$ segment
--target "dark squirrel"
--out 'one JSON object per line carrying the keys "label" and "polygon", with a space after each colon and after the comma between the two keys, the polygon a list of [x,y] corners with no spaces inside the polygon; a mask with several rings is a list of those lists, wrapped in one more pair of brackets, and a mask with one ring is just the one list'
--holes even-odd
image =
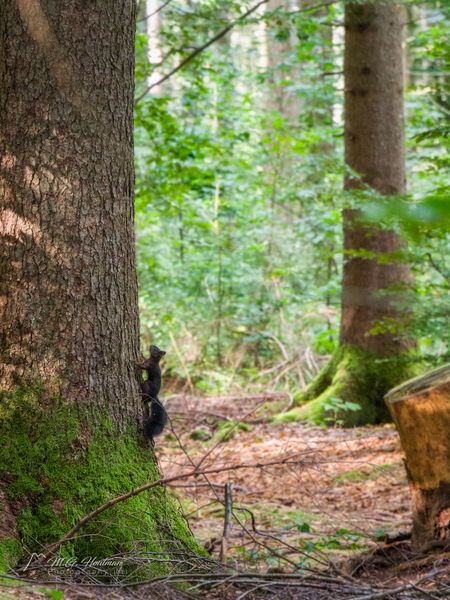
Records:
{"label": "dark squirrel", "polygon": [[[161,386],[161,375],[160,360],[167,352],[160,350],[156,345],[150,345],[150,357],[143,362],[136,365],[141,369],[147,371],[147,379],[141,383],[142,398],[147,407],[146,416],[144,423],[144,434],[146,438],[153,442],[154,437],[161,434],[168,420],[168,416],[164,407],[158,398]],[[147,409],[150,405],[150,411]]]}

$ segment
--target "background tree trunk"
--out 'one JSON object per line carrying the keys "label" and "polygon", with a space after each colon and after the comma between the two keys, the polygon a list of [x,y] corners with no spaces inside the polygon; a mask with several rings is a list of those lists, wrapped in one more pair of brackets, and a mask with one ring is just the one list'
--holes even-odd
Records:
{"label": "background tree trunk", "polygon": [[[358,210],[350,208],[343,211],[344,255],[340,347],[328,365],[300,398],[312,401],[295,411],[294,415],[320,422],[327,416],[348,425],[375,423],[386,420],[389,414],[382,398],[389,389],[412,374],[409,352],[415,345],[406,331],[409,310],[405,304],[407,290],[411,282],[410,268],[401,262],[401,254],[405,249],[404,241],[394,232],[379,228],[370,223],[364,223]],[[344,64],[345,162],[351,171],[345,177],[344,188],[349,191],[370,187],[384,195],[402,194],[405,190],[405,169],[403,119],[403,7],[387,4],[369,3],[365,4],[345,4],[345,45]],[[286,413],[283,418],[288,420],[293,414]]]}
{"label": "background tree trunk", "polygon": [[[34,551],[62,536],[84,514],[113,496],[160,477],[152,453],[139,443],[137,423],[142,409],[139,388],[133,363],[137,359],[139,339],[133,217],[133,115],[135,3],[131,0],[56,2],[52,0],[5,0],[0,7],[0,178],[1,219],[0,280],[1,295],[0,380],[2,389],[0,407],[0,496],[4,504],[0,516],[0,569],[20,558],[23,546]],[[106,518],[85,529],[79,539],[71,541],[68,555],[101,557],[141,547],[168,554],[178,546],[196,548],[189,531],[169,498],[161,489],[110,511]]]}
{"label": "background tree trunk", "polygon": [[161,47],[160,34],[162,15],[160,8],[160,3],[156,0],[146,0],[145,4],[146,30],[148,42],[148,57],[149,65],[152,69],[147,82],[148,86],[154,86],[150,93],[155,96],[160,96],[164,95],[164,89],[163,84],[155,85],[161,77],[161,74],[158,67],[163,58]]}
{"label": "background tree trunk", "polygon": [[[357,189],[367,185],[384,195],[404,194],[405,190],[404,126],[403,119],[403,87],[402,8],[394,5],[347,5],[344,67],[345,81],[345,162],[352,171],[345,179],[345,190]],[[383,356],[396,354],[411,347],[411,340],[396,327],[394,332],[372,333],[375,326],[383,321],[398,324],[401,314],[395,304],[402,296],[389,290],[393,286],[409,285],[411,278],[409,267],[399,262],[395,254],[404,250],[404,243],[396,233],[361,223],[355,210],[344,210],[344,263],[341,332],[341,343],[364,349]],[[373,258],[351,256],[362,250],[368,252]]]}
{"label": "background tree trunk", "polygon": [[450,364],[412,380],[390,391],[386,396],[386,402],[395,422],[406,458],[405,464],[411,492],[413,524],[412,535],[412,544],[417,551],[423,552],[439,546],[444,547],[450,543]]}
{"label": "background tree trunk", "polygon": [[[293,0],[286,5],[280,0],[268,0],[265,9],[266,13],[274,13],[273,22],[268,22],[265,29],[265,52],[267,59],[267,67],[269,75],[268,81],[269,85],[265,97],[265,102],[268,112],[276,111],[289,122],[295,124],[298,120],[299,113],[302,108],[300,100],[297,95],[287,88],[287,82],[293,81],[301,77],[301,69],[299,64],[285,66],[293,61],[291,56],[295,47],[295,40],[293,31],[290,32],[288,38],[281,41],[276,38],[277,27],[276,22],[276,10],[281,9],[281,16],[285,10],[293,10],[298,9],[298,2]],[[284,26],[290,26],[287,22]]]}

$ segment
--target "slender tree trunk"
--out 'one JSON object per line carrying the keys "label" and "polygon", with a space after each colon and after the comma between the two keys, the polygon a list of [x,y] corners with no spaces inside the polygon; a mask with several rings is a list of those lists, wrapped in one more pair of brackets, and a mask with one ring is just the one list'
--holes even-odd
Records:
{"label": "slender tree trunk", "polygon": [[[299,65],[286,67],[292,62],[292,56],[295,46],[294,31],[290,32],[286,40],[278,40],[275,36],[277,30],[276,25],[276,18],[273,18],[274,23],[269,22],[266,27],[265,36],[267,63],[269,74],[269,89],[266,94],[266,106],[269,111],[276,111],[289,122],[295,124],[302,106],[298,97],[293,90],[289,90],[286,84],[299,79],[301,70]],[[298,6],[297,0],[292,0],[287,5],[280,0],[268,0],[265,9],[267,13],[276,13],[277,9],[281,9],[281,14],[286,10],[295,10]]]}
{"label": "slender tree trunk", "polygon": [[[407,289],[411,282],[411,270],[400,260],[406,246],[397,234],[363,221],[358,210],[346,209],[343,214],[344,236],[344,260],[340,346],[328,365],[302,396],[302,400],[312,400],[306,405],[294,410],[295,415],[318,422],[333,416],[348,425],[381,422],[389,417],[382,397],[389,389],[412,374],[409,351],[415,346],[406,331],[409,311],[405,303]],[[349,169],[343,186],[349,191],[369,187],[384,195],[402,194],[405,190],[405,170],[403,120],[403,9],[393,4],[368,3],[364,4],[345,4],[345,53],[344,57],[345,117],[345,161]],[[284,419],[293,417],[286,412]]]}
{"label": "slender tree trunk", "polygon": [[148,38],[148,58],[149,64],[152,69],[147,82],[148,86],[154,86],[151,91],[152,95],[157,96],[163,94],[163,85],[153,85],[162,77],[158,67],[163,58],[161,49],[160,40],[161,19],[160,2],[157,0],[146,0],[146,31]]}
{"label": "slender tree trunk", "polygon": [[[139,446],[137,421],[142,409],[134,362],[137,358],[139,340],[133,216],[133,109],[135,2],[127,0],[56,2],[52,0],[3,0],[0,9],[0,193],[1,211],[0,288],[1,292],[0,381],[2,389],[0,407],[0,495],[5,504],[0,514],[0,563],[18,560],[22,541],[29,548],[39,547],[63,534],[77,518],[103,500],[159,475],[151,453]],[[156,547],[177,517],[167,498],[140,499],[133,509],[143,514],[135,539],[146,539]],[[101,525],[111,533],[96,539],[94,533],[70,544],[78,551],[93,556],[108,555],[133,543],[130,516],[122,512],[119,520]]]}

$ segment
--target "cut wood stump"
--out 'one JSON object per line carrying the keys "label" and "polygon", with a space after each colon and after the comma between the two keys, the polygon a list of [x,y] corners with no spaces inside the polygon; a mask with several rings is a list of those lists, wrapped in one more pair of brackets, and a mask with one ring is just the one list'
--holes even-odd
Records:
{"label": "cut wood stump", "polygon": [[386,394],[385,400],[398,430],[402,447],[405,454],[405,465],[411,493],[413,526],[412,531],[412,545],[417,551],[425,552],[433,548],[450,546],[450,363],[398,386]]}

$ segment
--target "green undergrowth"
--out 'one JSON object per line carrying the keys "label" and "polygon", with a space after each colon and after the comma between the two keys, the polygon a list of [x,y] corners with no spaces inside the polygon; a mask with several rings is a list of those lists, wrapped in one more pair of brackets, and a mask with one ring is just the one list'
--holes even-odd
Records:
{"label": "green undergrowth", "polygon": [[[38,552],[47,544],[58,540],[84,515],[108,500],[150,481],[155,481],[161,478],[152,450],[140,444],[135,427],[119,434],[109,418],[99,415],[83,414],[54,397],[49,397],[38,387],[17,388],[14,393],[3,393],[0,398],[0,451],[1,479],[8,503],[15,517],[15,525],[20,541],[9,539],[0,540],[0,566],[15,565],[24,553]],[[141,553],[159,558],[146,566],[147,574],[164,574],[167,570],[167,563],[160,559],[197,553],[199,549],[173,497],[162,487],[158,486],[109,509],[84,526],[77,536],[61,548],[60,555],[65,558],[106,558],[116,554]]]}
{"label": "green undergrowth", "polygon": [[344,472],[334,477],[334,482],[344,484],[350,482],[355,482],[372,480],[376,480],[397,468],[398,465],[390,463],[389,464],[379,465],[366,465],[360,468]]}
{"label": "green undergrowth", "polygon": [[214,443],[231,441],[238,432],[243,431],[251,431],[252,427],[244,422],[233,420],[220,420],[217,424],[217,430],[214,435],[212,439]]}
{"label": "green undergrowth", "polygon": [[286,544],[298,549],[298,552],[291,552],[288,557],[296,564],[297,568],[317,568],[317,558],[322,562],[326,557],[332,560],[344,558],[367,548],[367,540],[361,532],[346,529],[341,527],[335,530],[329,526],[324,526],[322,515],[298,510],[293,510],[286,506],[269,503],[254,503],[250,514],[244,509],[237,508],[246,526],[250,527],[252,522],[251,517],[262,527],[276,528],[279,533],[279,539],[284,541],[278,547],[275,543],[270,549],[263,547],[249,547],[248,545],[238,546],[234,549],[235,555],[248,564],[256,567],[263,564],[272,568],[283,568],[285,564],[283,549]]}
{"label": "green undergrowth", "polygon": [[213,432],[203,428],[199,428],[195,429],[191,432],[190,437],[193,440],[206,443],[211,442],[212,444],[223,443],[227,442],[234,438],[236,434],[242,431],[251,431],[252,429],[251,425],[241,421],[231,420],[220,420],[214,425],[215,431]]}
{"label": "green undergrowth", "polygon": [[411,353],[387,358],[380,358],[366,351],[349,346],[341,346],[316,378],[303,393],[297,395],[296,403],[300,405],[285,413],[278,415],[272,420],[276,423],[297,421],[302,420],[321,425],[334,424],[346,426],[356,426],[381,423],[391,420],[384,401],[384,395],[393,387],[402,381],[414,376],[418,371],[418,365]]}

